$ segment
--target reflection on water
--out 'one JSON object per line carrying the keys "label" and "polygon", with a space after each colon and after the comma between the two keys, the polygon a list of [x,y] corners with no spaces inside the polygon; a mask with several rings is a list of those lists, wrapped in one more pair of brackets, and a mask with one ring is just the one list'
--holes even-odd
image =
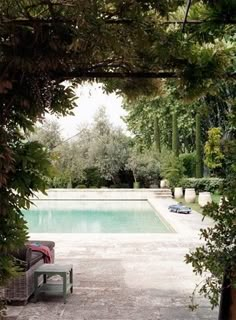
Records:
{"label": "reflection on water", "polygon": [[35,233],[158,233],[171,232],[167,225],[164,224],[149,204],[145,201],[61,201],[40,201],[37,206],[37,208],[33,207],[31,210],[23,212],[26,220],[27,220],[30,232]]}

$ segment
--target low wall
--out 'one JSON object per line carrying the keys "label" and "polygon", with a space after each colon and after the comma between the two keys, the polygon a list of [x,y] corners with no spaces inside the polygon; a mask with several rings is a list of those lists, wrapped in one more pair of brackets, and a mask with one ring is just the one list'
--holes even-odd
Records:
{"label": "low wall", "polygon": [[102,199],[112,200],[133,199],[145,200],[151,196],[155,196],[159,189],[103,189],[99,189],[47,189],[47,196],[41,193],[37,193],[35,197],[31,198],[34,200],[78,200],[97,199],[95,200]]}

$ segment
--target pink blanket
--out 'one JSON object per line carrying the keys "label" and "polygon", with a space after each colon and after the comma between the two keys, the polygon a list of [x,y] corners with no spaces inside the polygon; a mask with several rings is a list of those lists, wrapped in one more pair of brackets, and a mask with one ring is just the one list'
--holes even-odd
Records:
{"label": "pink blanket", "polygon": [[43,253],[44,262],[47,263],[52,263],[52,258],[50,249],[46,246],[42,245],[38,245],[30,244],[29,246],[32,250],[33,251],[37,251]]}

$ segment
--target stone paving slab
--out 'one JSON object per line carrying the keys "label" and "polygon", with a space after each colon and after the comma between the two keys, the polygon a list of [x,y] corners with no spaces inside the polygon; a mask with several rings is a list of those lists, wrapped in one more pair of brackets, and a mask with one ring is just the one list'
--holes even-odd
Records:
{"label": "stone paving slab", "polygon": [[129,320],[217,320],[217,310],[212,311],[207,300],[198,297],[196,302],[199,303],[199,308],[193,312],[188,308],[190,302],[189,297],[195,287],[195,283],[201,279],[193,275],[191,266],[185,264],[184,257],[188,251],[201,243],[198,238],[199,228],[211,223],[211,221],[202,222],[201,214],[195,213],[188,216],[170,214],[167,207],[171,201],[167,200],[162,201],[154,199],[151,204],[178,230],[171,234],[44,234],[31,234],[32,239],[54,240],[56,244],[56,263],[67,264],[73,264],[74,272],[74,293],[68,295],[67,304],[63,305],[63,298],[54,296],[41,296],[37,303],[30,302],[24,307],[20,309],[17,320]]}

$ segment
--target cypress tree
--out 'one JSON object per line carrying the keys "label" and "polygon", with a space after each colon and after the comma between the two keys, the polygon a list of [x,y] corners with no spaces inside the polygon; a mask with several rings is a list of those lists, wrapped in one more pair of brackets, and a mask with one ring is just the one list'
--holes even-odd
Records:
{"label": "cypress tree", "polygon": [[202,158],[201,141],[201,118],[199,113],[197,112],[195,117],[196,125],[196,135],[195,139],[196,153],[196,178],[201,178],[202,176]]}
{"label": "cypress tree", "polygon": [[161,148],[160,137],[160,133],[159,118],[156,116],[154,119],[154,143],[156,152],[159,154],[161,153]]}
{"label": "cypress tree", "polygon": [[177,112],[175,112],[177,111],[173,112],[172,117],[172,150],[177,157],[178,157],[179,153],[179,148],[178,137],[178,133],[177,116]]}

